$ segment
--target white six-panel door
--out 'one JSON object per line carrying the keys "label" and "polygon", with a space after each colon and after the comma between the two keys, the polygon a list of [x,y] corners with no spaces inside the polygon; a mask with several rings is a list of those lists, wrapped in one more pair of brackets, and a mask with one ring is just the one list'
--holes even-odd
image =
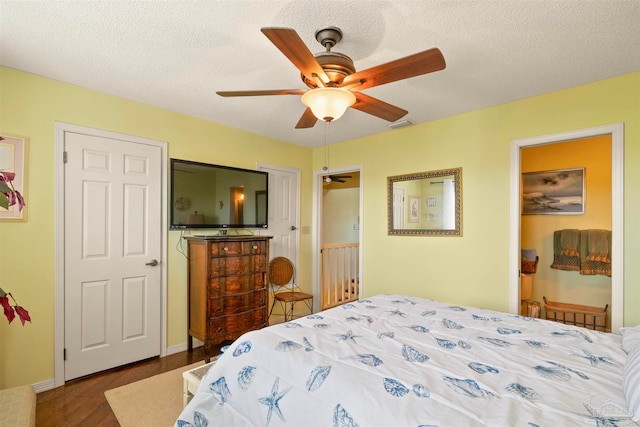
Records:
{"label": "white six-panel door", "polygon": [[64,170],[65,206],[64,294],[65,308],[65,380],[71,379],[147,358],[159,355],[161,343],[161,269],[159,265],[162,253],[162,149],[157,146],[100,136],[66,132],[64,142],[66,161]]}
{"label": "white six-panel door", "polygon": [[298,263],[298,249],[299,196],[299,171],[287,168],[263,165],[259,165],[259,170],[269,172],[269,179],[268,234],[273,236],[270,245],[270,258],[281,256],[289,258],[294,264]]}

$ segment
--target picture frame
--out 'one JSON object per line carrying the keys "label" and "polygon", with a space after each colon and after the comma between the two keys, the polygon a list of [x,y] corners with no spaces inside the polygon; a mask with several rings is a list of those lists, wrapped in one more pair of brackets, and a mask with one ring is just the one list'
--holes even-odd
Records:
{"label": "picture frame", "polygon": [[571,168],[554,170],[522,173],[522,215],[540,215],[544,214],[557,215],[581,215],[585,213],[585,168]]}
{"label": "picture frame", "polygon": [[[27,169],[26,171],[27,146],[28,138],[9,135],[0,131],[0,135],[5,139],[0,140],[0,170],[7,171],[16,173],[12,184],[15,190],[19,191],[26,200],[26,181]],[[27,205],[21,211],[16,204],[6,209],[0,206],[0,221],[26,221]]]}
{"label": "picture frame", "polygon": [[409,209],[408,222],[413,223],[418,223],[420,220],[420,199],[418,196],[414,196],[410,195],[408,199],[409,199]]}

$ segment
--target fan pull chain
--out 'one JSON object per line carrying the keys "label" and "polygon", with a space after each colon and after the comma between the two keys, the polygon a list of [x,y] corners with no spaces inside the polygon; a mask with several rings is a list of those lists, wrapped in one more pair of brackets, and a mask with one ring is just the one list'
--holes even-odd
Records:
{"label": "fan pull chain", "polygon": [[328,172],[329,168],[329,149],[327,145],[327,137],[329,129],[330,123],[332,122],[328,121],[327,120],[325,127],[324,141],[325,161],[325,165],[323,166],[323,170]]}

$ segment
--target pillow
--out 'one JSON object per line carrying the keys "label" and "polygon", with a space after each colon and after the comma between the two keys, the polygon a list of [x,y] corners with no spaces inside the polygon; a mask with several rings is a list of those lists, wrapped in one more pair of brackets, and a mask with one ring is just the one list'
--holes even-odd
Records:
{"label": "pillow", "polygon": [[636,346],[629,354],[625,363],[623,374],[623,388],[628,409],[632,414],[632,418],[636,423],[640,423],[640,346]]}
{"label": "pillow", "polygon": [[627,354],[631,352],[634,348],[640,347],[640,325],[633,327],[625,327],[621,328],[622,340],[622,345],[624,350]]}

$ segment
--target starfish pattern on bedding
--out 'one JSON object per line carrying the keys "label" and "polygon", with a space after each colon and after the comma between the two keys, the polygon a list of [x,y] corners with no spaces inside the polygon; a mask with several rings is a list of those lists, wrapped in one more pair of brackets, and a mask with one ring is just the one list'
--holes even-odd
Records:
{"label": "starfish pattern on bedding", "polygon": [[336,338],[337,336],[340,341],[350,341],[354,343],[355,344],[357,344],[355,338],[359,338],[361,336],[355,335],[354,336],[352,330],[348,330],[345,334],[335,334]]}
{"label": "starfish pattern on bedding", "polygon": [[576,356],[584,358],[588,360],[592,366],[597,366],[599,362],[613,366],[619,366],[619,365],[608,360],[606,357],[594,355],[587,351],[583,349],[583,351],[584,355],[576,354]]}
{"label": "starfish pattern on bedding", "polygon": [[292,389],[290,388],[283,391],[278,392],[279,384],[279,377],[277,377],[272,387],[270,395],[258,399],[259,403],[263,404],[268,406],[267,422],[267,426],[269,425],[273,412],[284,422],[286,423],[286,420],[279,407],[279,402],[284,396],[287,393]]}
{"label": "starfish pattern on bedding", "polygon": [[406,314],[398,309],[393,309],[395,310],[388,311],[386,311],[392,315],[396,315],[401,317],[405,317],[406,315]]}

